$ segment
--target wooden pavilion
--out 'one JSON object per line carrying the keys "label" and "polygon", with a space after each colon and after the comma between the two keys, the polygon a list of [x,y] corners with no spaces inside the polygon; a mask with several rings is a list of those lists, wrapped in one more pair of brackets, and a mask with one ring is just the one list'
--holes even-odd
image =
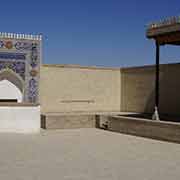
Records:
{"label": "wooden pavilion", "polygon": [[155,41],[156,49],[156,67],[155,86],[155,111],[152,119],[159,120],[159,110],[158,112],[159,104],[159,70],[160,50],[160,46],[167,45],[180,45],[180,17],[172,17],[170,18],[169,18],[159,22],[150,24],[147,29],[146,34],[147,38],[156,40]]}

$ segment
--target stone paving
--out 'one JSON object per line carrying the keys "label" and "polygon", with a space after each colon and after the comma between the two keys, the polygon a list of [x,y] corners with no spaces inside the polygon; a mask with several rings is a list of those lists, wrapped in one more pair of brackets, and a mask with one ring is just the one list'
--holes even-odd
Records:
{"label": "stone paving", "polygon": [[56,130],[50,131],[42,131],[41,134],[32,135],[18,134],[0,134],[0,180],[81,180],[160,180],[180,180],[180,144],[176,144],[137,137],[110,132],[92,128],[93,129]]}

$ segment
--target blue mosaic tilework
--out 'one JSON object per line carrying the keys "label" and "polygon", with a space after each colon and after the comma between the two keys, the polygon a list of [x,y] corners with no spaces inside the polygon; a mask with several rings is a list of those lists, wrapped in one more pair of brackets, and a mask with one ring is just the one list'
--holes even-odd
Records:
{"label": "blue mosaic tilework", "polygon": [[4,38],[0,39],[0,72],[4,69],[9,69],[18,74],[25,82],[24,84],[27,84],[28,87],[23,87],[25,88],[24,90],[25,102],[36,103],[38,102],[39,88],[39,78],[40,58],[40,54],[41,48],[39,39],[28,40],[28,39],[24,40],[16,39],[2,39]]}
{"label": "blue mosaic tilework", "polygon": [[0,52],[0,59],[8,59],[21,60],[25,60],[26,59],[26,55],[21,53],[12,53]]}
{"label": "blue mosaic tilework", "polygon": [[0,41],[0,48],[3,48],[4,46],[4,42],[2,41]]}
{"label": "blue mosaic tilework", "polygon": [[32,49],[33,43],[29,42],[18,41],[16,42],[4,40],[3,42],[1,39],[0,44],[0,48],[7,48],[6,45],[7,41],[8,42],[12,44],[12,48],[15,48],[17,50],[22,51],[26,50],[31,51]]}
{"label": "blue mosaic tilework", "polygon": [[16,42],[14,45],[14,46],[16,49],[21,51],[26,50],[32,50],[32,46],[33,44],[32,43],[24,42],[18,41],[20,42]]}
{"label": "blue mosaic tilework", "polygon": [[28,90],[29,88],[28,98],[31,103],[33,103],[37,101],[38,89],[38,82],[33,78],[31,78],[29,82],[29,85]]}
{"label": "blue mosaic tilework", "polygon": [[16,62],[4,61],[0,61],[0,71],[4,69],[9,69],[20,75],[20,76],[24,81],[25,79],[25,63],[23,62]]}
{"label": "blue mosaic tilework", "polygon": [[38,62],[38,53],[37,44],[33,44],[32,48],[31,57],[31,63],[30,63],[32,68],[35,68],[37,66]]}

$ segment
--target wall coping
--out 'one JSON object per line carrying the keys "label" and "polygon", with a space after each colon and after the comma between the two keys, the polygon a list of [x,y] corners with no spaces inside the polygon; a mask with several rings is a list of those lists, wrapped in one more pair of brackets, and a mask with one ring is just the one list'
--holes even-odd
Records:
{"label": "wall coping", "polygon": [[[127,70],[131,70],[146,69],[154,68],[155,64],[138,66],[122,67],[111,67],[95,66],[83,66],[76,64],[78,65],[74,64],[42,64],[43,67],[61,68],[70,68],[83,69],[87,69],[102,70],[109,70],[118,71],[123,70],[121,71]],[[163,68],[169,66],[175,66],[180,65],[180,63],[169,63],[165,64],[160,64],[160,67]]]}
{"label": "wall coping", "polygon": [[113,70],[118,71],[121,69],[118,67],[119,68],[115,67],[105,67],[101,66],[103,67],[97,66],[83,66],[76,64],[78,65],[74,64],[43,64],[41,65],[45,67],[60,68],[69,68],[84,69],[93,69],[97,70],[95,69],[100,70]]}
{"label": "wall coping", "polygon": [[141,122],[146,123],[160,125],[158,124],[164,125],[162,124],[167,125],[175,125],[179,127],[180,127],[180,123],[178,122],[169,121],[157,120],[153,120],[144,118],[132,117],[128,117],[121,115],[114,115],[110,117],[114,118],[114,120],[123,120],[121,119],[128,120],[134,122],[139,122],[139,123]]}
{"label": "wall coping", "polygon": [[[124,70],[133,70],[144,69],[148,69],[156,67],[155,66],[155,64],[150,64],[152,65],[137,66],[123,67],[119,69],[123,71]],[[160,68],[163,68],[169,66],[175,66],[180,65],[180,63],[169,63],[165,64],[160,64]]]}

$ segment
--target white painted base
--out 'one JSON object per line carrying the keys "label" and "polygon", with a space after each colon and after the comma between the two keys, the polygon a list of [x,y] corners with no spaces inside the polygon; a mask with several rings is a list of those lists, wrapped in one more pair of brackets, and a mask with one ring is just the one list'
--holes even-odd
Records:
{"label": "white painted base", "polygon": [[12,107],[8,106],[1,106],[0,109],[0,132],[9,132],[28,133],[35,133],[40,132],[40,106],[16,106]]}

